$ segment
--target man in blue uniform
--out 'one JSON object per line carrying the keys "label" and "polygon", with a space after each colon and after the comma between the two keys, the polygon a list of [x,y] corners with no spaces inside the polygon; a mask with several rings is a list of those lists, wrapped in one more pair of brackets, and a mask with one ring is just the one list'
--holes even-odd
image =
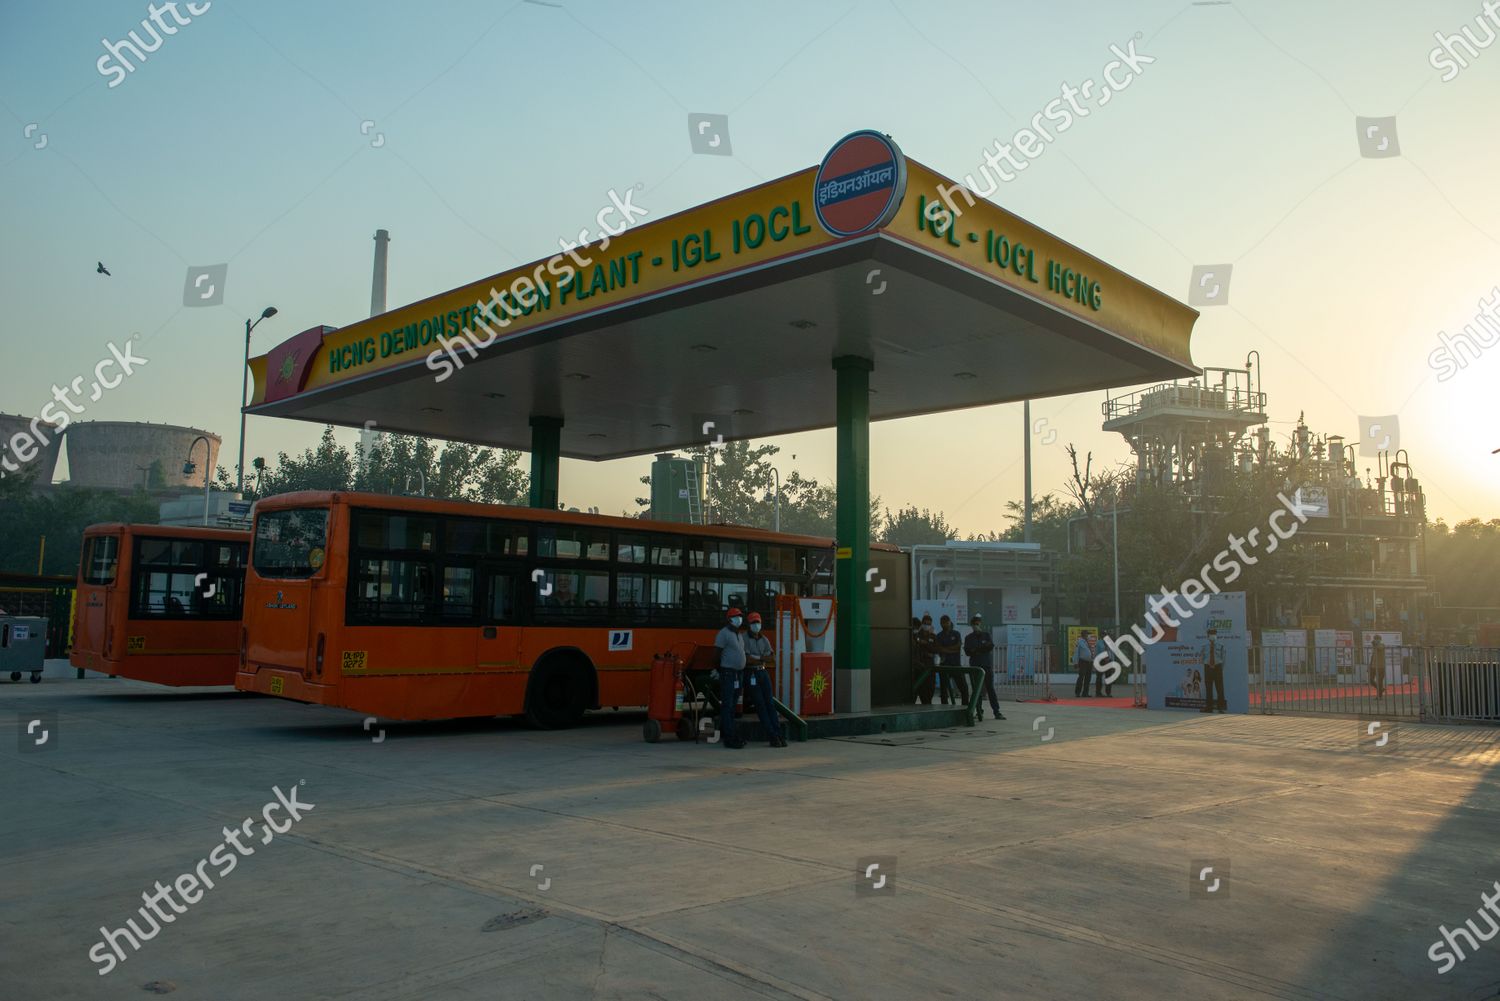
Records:
{"label": "man in blue uniform", "polygon": [[[999,708],[994,682],[992,664],[993,638],[980,613],[976,613],[970,618],[971,632],[964,638],[964,651],[968,657],[970,666],[982,668],[984,672],[984,692],[991,704],[993,719],[998,720],[1006,719]],[[982,707],[976,712],[979,720],[983,720]]]}
{"label": "man in blue uniform", "polygon": [[762,618],[758,612],[751,612],[747,618],[748,632],[743,638],[747,661],[745,680],[747,690],[771,747],[786,747],[787,743],[781,730],[778,717],[772,702],[771,683],[768,668],[774,661],[774,652],[769,640],[762,632]]}
{"label": "man in blue uniform", "polygon": [[742,677],[747,660],[743,637],[740,630],[743,620],[743,613],[738,607],[731,607],[727,612],[727,621],[714,640],[719,653],[718,672],[719,676],[721,711],[720,729],[722,742],[726,748],[735,749],[743,748],[746,744],[738,735],[735,718],[735,712],[739,698]]}

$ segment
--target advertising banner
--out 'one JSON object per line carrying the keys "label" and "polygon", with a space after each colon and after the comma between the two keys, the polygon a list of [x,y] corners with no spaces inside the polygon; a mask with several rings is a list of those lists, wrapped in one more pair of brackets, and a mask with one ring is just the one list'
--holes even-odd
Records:
{"label": "advertising banner", "polygon": [[1351,674],[1354,664],[1354,647],[1353,632],[1348,630],[1318,629],[1314,631],[1315,655],[1315,670],[1320,675]]}
{"label": "advertising banner", "polygon": [[1261,634],[1261,667],[1268,681],[1284,681],[1289,673],[1296,674],[1305,672],[1307,661],[1307,631],[1303,629],[1262,629]]}
{"label": "advertising banner", "polygon": [[[1184,619],[1173,609],[1168,613],[1180,623],[1175,629],[1164,623],[1144,633],[1149,638],[1160,628],[1163,637],[1146,647],[1147,696],[1148,708],[1211,711],[1215,709],[1233,713],[1249,713],[1248,642],[1244,592],[1229,592],[1202,596],[1207,602],[1200,610],[1179,598],[1177,608],[1186,608],[1191,614]],[[1210,628],[1217,630],[1212,645],[1207,635]],[[1223,694],[1223,706],[1217,705],[1220,686]]]}
{"label": "advertising banner", "polygon": [[1041,639],[1041,626],[1011,624],[1004,627],[1004,640],[1003,661],[996,661],[996,668],[1004,665],[1006,677],[1013,680],[1032,675],[1043,669]]}

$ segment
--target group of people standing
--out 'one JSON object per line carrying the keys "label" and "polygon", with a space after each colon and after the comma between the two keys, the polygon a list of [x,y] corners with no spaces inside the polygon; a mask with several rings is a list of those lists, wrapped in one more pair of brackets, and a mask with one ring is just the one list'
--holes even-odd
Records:
{"label": "group of people standing", "polygon": [[[961,667],[961,654],[969,658],[969,666],[983,669],[984,693],[987,697],[995,720],[1006,719],[999,707],[993,679],[993,638],[984,623],[982,615],[976,613],[970,620],[971,630],[967,636],[961,636],[948,615],[940,617],[941,630],[935,633],[930,613],[912,621],[913,645],[913,670],[922,679],[918,693],[918,704],[932,705],[934,694],[940,694],[942,705],[968,705],[972,696],[967,676],[961,672],[942,669]],[[978,719],[983,720],[983,705],[978,708]],[[938,662],[934,670],[934,657]]]}
{"label": "group of people standing", "polygon": [[721,741],[726,748],[739,749],[746,746],[736,727],[736,713],[742,695],[755,709],[771,747],[788,746],[772,701],[772,690],[768,667],[774,662],[774,652],[768,637],[763,634],[762,618],[758,612],[751,612],[747,619],[741,609],[732,606],[726,613],[726,624],[717,634],[715,645],[719,651],[720,721]]}
{"label": "group of people standing", "polygon": [[[1074,649],[1074,656],[1077,673],[1074,692],[1075,698],[1084,698],[1089,696],[1090,678],[1093,682],[1094,697],[1107,697],[1112,696],[1114,678],[1106,678],[1106,673],[1095,668],[1096,648],[1092,631],[1084,629],[1080,633]],[[1099,642],[1103,642],[1103,636]]]}

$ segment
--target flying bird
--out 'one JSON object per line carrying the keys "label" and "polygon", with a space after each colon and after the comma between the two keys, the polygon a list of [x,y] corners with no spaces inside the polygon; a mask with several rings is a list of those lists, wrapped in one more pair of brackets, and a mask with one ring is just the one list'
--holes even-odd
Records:
{"label": "flying bird", "polygon": [[111,276],[111,274],[101,262],[97,262],[96,272],[107,276]]}

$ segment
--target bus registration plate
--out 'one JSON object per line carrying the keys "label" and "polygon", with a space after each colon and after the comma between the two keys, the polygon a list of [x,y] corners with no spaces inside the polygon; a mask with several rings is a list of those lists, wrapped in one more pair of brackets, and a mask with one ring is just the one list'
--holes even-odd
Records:
{"label": "bus registration plate", "polygon": [[342,670],[347,671],[364,671],[367,666],[367,651],[345,651],[342,655]]}
{"label": "bus registration plate", "polygon": [[282,694],[284,687],[284,681],[281,676],[277,675],[271,677],[270,684],[270,693],[276,695]]}

